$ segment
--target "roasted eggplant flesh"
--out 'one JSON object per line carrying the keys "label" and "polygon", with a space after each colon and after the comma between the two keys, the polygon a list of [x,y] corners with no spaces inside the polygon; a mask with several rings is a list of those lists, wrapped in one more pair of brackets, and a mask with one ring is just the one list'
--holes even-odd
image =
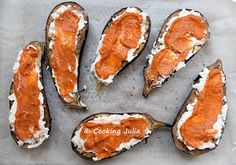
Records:
{"label": "roasted eggplant flesh", "polygon": [[97,51],[97,56],[95,60],[91,66],[91,71],[93,72],[99,83],[109,84],[113,82],[113,78],[128,64],[141,54],[141,52],[144,48],[147,42],[149,36],[150,28],[150,24],[151,24],[149,16],[140,9],[136,7],[126,8],[122,9],[113,15],[106,25],[103,31],[99,44]]}
{"label": "roasted eggplant flesh", "polygon": [[222,68],[222,64],[221,60],[217,60],[214,64],[204,69],[199,75],[192,86],[193,88],[191,92],[186,101],[182,107],[176,119],[174,127],[172,129],[173,138],[176,145],[179,149],[188,153],[193,154],[200,154],[206,152],[215,148],[219,143],[222,136],[225,125],[226,116],[228,108],[226,97],[225,76]]}
{"label": "roasted eggplant flesh", "polygon": [[83,158],[90,159],[94,161],[98,161],[107,158],[115,156],[129,149],[144,139],[148,138],[151,134],[154,129],[158,127],[162,127],[167,126],[167,124],[154,120],[150,115],[138,113],[118,114],[101,113],[90,116],[78,124],[72,136],[71,142],[73,150]]}
{"label": "roasted eggplant flesh", "polygon": [[163,26],[156,42],[155,42],[151,53],[148,57],[147,65],[144,69],[144,83],[143,96],[147,97],[153,89],[157,87],[161,87],[164,82],[172,75],[177,71],[184,67],[186,62],[195,54],[199,51],[202,46],[206,43],[209,37],[208,24],[206,20],[203,15],[196,11],[188,9],[184,9],[176,11],[169,16]]}
{"label": "roasted eggplant flesh", "polygon": [[87,35],[88,27],[88,15],[82,7],[76,3],[72,2],[65,2],[60,4],[53,9],[49,15],[46,26],[46,54],[48,59],[48,63],[51,70],[55,85],[58,93],[63,101],[69,106],[81,108],[85,108],[85,105],[81,102],[78,87],[79,89],[79,74],[80,62],[82,54],[83,46]]}
{"label": "roasted eggplant flesh", "polygon": [[14,66],[13,71],[14,72],[13,79],[9,94],[9,100],[10,106],[9,119],[12,137],[19,146],[26,148],[34,148],[39,146],[45,140],[49,137],[50,125],[50,116],[45,96],[42,82],[41,63],[43,57],[44,49],[44,44],[34,41],[29,43],[26,47],[22,49],[19,53],[17,61]]}

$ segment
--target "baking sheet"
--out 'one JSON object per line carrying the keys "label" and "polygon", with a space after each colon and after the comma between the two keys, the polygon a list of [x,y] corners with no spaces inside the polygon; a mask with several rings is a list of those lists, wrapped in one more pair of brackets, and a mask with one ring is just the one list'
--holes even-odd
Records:
{"label": "baking sheet", "polygon": [[[236,90],[235,86],[236,82],[236,3],[229,0],[200,0],[196,1],[188,0],[147,0],[143,1],[139,0],[99,0],[95,1],[89,0],[76,0],[87,10],[90,20],[89,31],[85,47],[81,66],[80,87],[87,86],[86,92],[82,93],[82,99],[88,106],[89,110],[85,112],[74,109],[70,109],[66,108],[59,98],[54,87],[49,71],[44,72],[45,80],[44,84],[51,113],[52,119],[52,125],[51,136],[43,145],[36,149],[28,150],[20,148],[17,146],[11,137],[9,128],[8,115],[9,110],[7,97],[12,77],[12,69],[19,51],[32,40],[44,41],[44,30],[48,13],[61,1],[51,0],[34,1],[32,0],[0,0],[0,87],[0,104],[1,108],[0,113],[0,164],[91,164],[94,163],[83,159],[78,156],[71,150],[70,139],[71,135],[76,123],[89,115],[100,112],[147,112],[157,119],[168,123],[172,123],[178,111],[191,89],[192,81],[203,67],[212,63],[219,57],[223,60],[223,64],[227,79],[227,92],[229,108],[227,120],[227,125],[220,145],[213,151],[200,156],[190,156],[181,152],[177,149],[172,141],[171,135],[169,130],[159,130],[150,137],[147,144],[143,142],[130,150],[119,156],[97,163],[106,165],[111,164],[116,165],[125,164],[129,165],[154,164],[215,164],[236,164],[236,123],[235,108]],[[146,61],[145,57],[150,51],[153,43],[156,39],[162,24],[169,14],[179,8],[191,8],[199,11],[206,16],[210,25],[211,37],[208,44],[187,64],[186,68],[181,70],[160,89],[154,91],[148,99],[144,99],[141,95],[143,84],[142,70]],[[95,58],[95,53],[102,30],[104,26],[114,12],[125,6],[135,6],[139,7],[149,14],[152,22],[151,33],[147,46],[140,57],[117,77],[115,79],[113,84],[104,87],[97,93],[95,86],[95,79],[89,71],[91,64]]]}

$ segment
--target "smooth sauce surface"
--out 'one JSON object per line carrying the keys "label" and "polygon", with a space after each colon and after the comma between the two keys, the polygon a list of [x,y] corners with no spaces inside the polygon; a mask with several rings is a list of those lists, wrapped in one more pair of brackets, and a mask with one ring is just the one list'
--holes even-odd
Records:
{"label": "smooth sauce surface", "polygon": [[215,69],[210,69],[210,72],[208,78],[202,91],[201,91],[197,97],[198,100],[195,106],[192,114],[180,128],[180,132],[183,139],[186,143],[188,145],[192,147],[192,148],[196,148],[202,145],[204,143],[202,142],[207,142],[214,139],[214,137],[217,132],[213,127],[222,108],[223,91],[223,87],[222,76],[220,71],[221,70],[213,68]]}
{"label": "smooth sauce surface", "polygon": [[164,77],[169,75],[177,66],[179,62],[183,62],[186,58],[190,50],[192,50],[194,45],[191,39],[191,37],[195,37],[198,41],[204,38],[206,34],[207,25],[205,21],[201,17],[193,15],[186,15],[188,16],[181,17],[175,20],[171,25],[166,34],[164,38],[165,48],[161,50],[161,51],[154,55],[150,68],[148,75],[149,79],[153,81],[154,84],[158,83],[156,79],[158,75],[159,76]]}
{"label": "smooth sauce surface", "polygon": [[[98,160],[100,160],[111,156],[120,145],[120,144],[129,142],[132,138],[138,139],[142,140],[144,138],[146,129],[148,128],[148,121],[144,118],[133,118],[129,117],[131,118],[121,120],[120,124],[106,123],[96,123],[88,122],[83,124],[83,128],[80,134],[80,136],[85,142],[84,141],[84,146],[86,150],[93,150],[97,155]],[[99,133],[99,130],[108,130],[113,130],[113,132],[101,133]]]}
{"label": "smooth sauce surface", "polygon": [[126,12],[113,22],[112,23],[110,27],[105,31],[105,36],[102,42],[102,46],[99,50],[99,52],[101,56],[101,58],[95,65],[96,74],[102,79],[106,79],[110,76],[115,74],[123,67],[123,63],[127,61],[128,53],[129,50],[138,46],[138,42],[141,37],[142,34],[141,29],[142,19],[143,19],[141,15],[136,13],[132,13]]}
{"label": "smooth sauce surface", "polygon": [[40,130],[38,122],[39,122],[40,114],[39,105],[40,107],[40,101],[38,97],[39,97],[40,91],[38,86],[38,82],[39,76],[35,69],[36,69],[36,61],[38,57],[38,49],[37,49],[33,47],[29,47],[23,49],[20,60],[19,61],[19,66],[13,78],[14,83],[13,86],[14,91],[17,103],[17,110],[15,116],[15,124],[14,122],[15,129],[15,133],[18,138],[23,141],[24,141],[35,136],[33,135]]}
{"label": "smooth sauce surface", "polygon": [[60,16],[55,19],[55,32],[52,37],[54,41],[54,43],[52,46],[53,54],[52,52],[51,62],[52,68],[54,73],[55,81],[59,89],[59,92],[62,97],[65,101],[70,102],[74,99],[73,98],[72,94],[74,91],[75,86],[77,86],[77,65],[78,61],[75,53],[76,49],[76,37],[78,29],[78,22],[80,21],[80,17],[79,17],[74,13],[70,10],[67,10],[60,15]]}

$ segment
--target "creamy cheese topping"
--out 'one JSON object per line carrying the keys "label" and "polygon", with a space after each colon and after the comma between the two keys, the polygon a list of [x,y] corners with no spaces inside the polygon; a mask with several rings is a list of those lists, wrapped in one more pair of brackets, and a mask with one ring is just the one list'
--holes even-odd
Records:
{"label": "creamy cheese topping", "polygon": [[[43,141],[49,137],[49,130],[46,126],[46,122],[44,120],[44,109],[43,107],[44,99],[43,95],[41,91],[43,90],[43,86],[40,80],[41,75],[40,70],[40,68],[36,65],[35,69],[39,76],[38,77],[38,87],[40,91],[39,97],[38,98],[40,101],[40,105],[39,107],[40,111],[40,115],[39,122],[38,120],[40,130],[36,133],[34,134],[34,138],[27,139],[26,141],[22,141],[18,139],[17,143],[18,143],[19,146],[21,146],[25,144],[28,144],[27,148],[34,148],[39,146]],[[11,108],[9,112],[9,120],[11,128],[11,131],[15,132],[15,127],[14,125],[16,118],[15,116],[17,111],[17,101],[14,93],[13,93],[7,97],[11,101],[13,101]],[[14,65],[13,69],[13,73],[17,73],[16,72],[18,69],[20,64],[19,63],[23,51],[21,50],[18,55],[17,60],[17,61]],[[28,48],[30,47],[37,50],[37,48],[32,45],[30,45],[26,47]]]}
{"label": "creamy cheese topping", "polygon": [[[112,115],[97,117],[90,121],[87,122],[96,123],[103,123],[103,124],[107,123],[120,124],[121,120],[127,119],[132,117],[133,118],[146,118],[139,114],[121,114],[123,115],[116,114],[112,114]],[[80,134],[83,128],[82,126],[80,129],[75,132],[75,134],[71,140],[75,147],[82,149],[87,152],[92,152],[96,154],[94,151],[90,150],[86,150],[84,146],[84,140],[80,138]],[[129,142],[125,143],[121,143],[119,147],[115,150],[118,151],[120,151],[124,149],[129,149],[133,146],[141,141],[142,139],[138,139],[132,138]],[[145,131],[145,135],[143,139],[148,137],[150,136],[151,132],[151,131],[148,127]],[[94,157],[93,160],[96,161],[98,160],[97,157]]]}
{"label": "creamy cheese topping", "polygon": [[[184,112],[178,122],[177,127],[177,135],[178,139],[184,143],[189,150],[193,150],[198,149],[203,150],[208,148],[211,149],[215,148],[218,144],[222,135],[223,128],[225,127],[225,123],[228,107],[226,96],[224,96],[222,102],[224,102],[224,105],[222,106],[221,113],[218,115],[216,123],[213,126],[214,130],[217,130],[217,134],[214,136],[214,140],[217,140],[215,141],[209,141],[196,148],[192,148],[192,147],[187,145],[185,141],[183,139],[181,135],[180,130],[181,126],[185,123],[188,118],[191,117],[195,106],[198,100],[196,97],[193,102],[188,104],[186,107],[186,112]],[[192,87],[198,91],[199,92],[201,92],[203,89],[207,79],[208,78],[209,70],[208,68],[204,68],[204,70],[198,74],[202,77],[199,80],[199,82],[192,85]],[[225,85],[225,75],[221,71],[223,85],[224,83]]]}
{"label": "creamy cheese topping", "polygon": [[[55,19],[57,18],[63,13],[68,10],[70,10],[80,18],[79,23],[78,21],[78,26],[76,38],[75,45],[77,45],[79,32],[83,29],[88,22],[85,19],[82,12],[80,11],[78,11],[72,8],[72,6],[70,5],[64,6],[66,5],[61,5],[58,9],[51,14],[51,17],[54,21],[51,22],[48,29],[48,36],[52,38],[51,39],[49,43],[49,47],[52,51],[52,46],[54,45],[55,41],[53,40],[53,36],[55,33]],[[78,75],[78,60],[76,57],[76,66],[74,72],[77,78]],[[61,94],[59,89],[60,89],[56,80],[56,78],[55,80],[55,84],[57,88],[58,93]],[[78,92],[77,85],[75,83],[73,92],[76,93]],[[52,68],[52,77],[55,78],[54,70]],[[71,70],[71,66],[68,66],[69,70]],[[73,97],[71,93],[70,95]],[[53,57],[53,52],[52,55]]]}
{"label": "creamy cheese topping", "polygon": [[[143,19],[142,21],[141,28],[141,33],[142,31],[141,37],[138,42],[138,44],[136,48],[132,48],[128,51],[128,55],[126,60],[129,62],[133,60],[135,58],[134,54],[137,49],[138,49],[141,44],[146,42],[147,38],[146,40],[145,35],[148,29],[146,28],[147,18],[148,17],[147,13],[143,12],[139,13],[141,12],[136,8],[132,7],[128,7],[123,14],[120,15],[113,18],[112,20],[113,22],[119,18],[124,14],[128,12],[131,13],[136,13],[141,15]],[[106,34],[102,34],[102,36],[99,42],[98,48],[96,53],[97,55],[96,59],[95,60],[91,65],[91,72],[93,72],[96,78],[101,82],[107,84],[109,84],[113,82],[114,77],[118,72],[116,74],[112,75],[110,75],[107,79],[103,79],[98,76],[95,69],[95,65],[101,58],[101,54],[99,52],[103,45],[103,40]]]}
{"label": "creamy cheese topping", "polygon": [[[177,16],[172,17],[166,24],[167,26],[164,32],[160,38],[158,38],[158,45],[156,41],[153,45],[153,47],[151,52],[152,53],[147,56],[148,62],[150,64],[152,63],[153,59],[153,57],[163,49],[166,48],[164,40],[167,33],[172,24],[176,19],[186,16],[190,15],[194,15],[197,16],[202,17],[201,14],[193,10],[182,9],[181,12],[179,12]],[[175,71],[178,71],[186,66],[185,62],[191,57],[192,57],[192,55],[196,53],[196,50],[194,48],[196,46],[202,46],[205,42],[205,38],[204,38],[201,40],[196,39],[195,37],[191,37],[193,48],[192,50],[190,50],[184,62],[179,62],[179,63],[176,67],[172,72],[170,75],[160,78],[161,80],[157,86],[157,87],[161,87],[163,82],[173,74],[174,74]],[[207,31],[204,32],[207,34]]]}

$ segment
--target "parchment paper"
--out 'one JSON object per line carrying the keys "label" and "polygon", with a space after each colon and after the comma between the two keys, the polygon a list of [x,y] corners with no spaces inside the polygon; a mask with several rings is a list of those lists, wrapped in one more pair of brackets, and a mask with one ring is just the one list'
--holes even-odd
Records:
{"label": "parchment paper", "polygon": [[[44,84],[51,113],[52,119],[52,125],[51,136],[43,145],[36,149],[29,150],[23,149],[17,146],[11,137],[10,133],[8,117],[9,107],[7,99],[12,77],[12,69],[19,51],[32,40],[44,41],[44,31],[48,13],[61,1],[51,0],[34,1],[32,0],[0,0],[0,100],[0,164],[77,164],[84,165],[93,164],[93,162],[84,160],[75,154],[71,149],[70,138],[77,122],[92,114],[100,112],[145,112],[150,114],[155,118],[168,123],[172,123],[178,111],[189,93],[191,89],[192,81],[203,68],[203,67],[213,63],[218,57],[222,59],[224,68],[227,78],[227,92],[229,108],[226,128],[222,140],[219,145],[215,150],[200,156],[191,156],[181,152],[177,149],[172,141],[171,132],[167,129],[159,130],[150,137],[147,144],[141,143],[125,153],[119,156],[97,163],[106,165],[111,164],[116,165],[167,164],[194,165],[198,164],[218,165],[222,164],[226,165],[236,164],[236,118],[235,114],[236,104],[236,35],[236,3],[229,0],[144,0],[75,0],[87,10],[90,20],[88,37],[85,47],[81,66],[80,87],[87,86],[86,92],[82,93],[82,99],[88,106],[89,110],[85,112],[74,109],[70,109],[66,108],[59,98],[54,87],[49,71],[44,70],[45,81]],[[207,45],[194,57],[189,62],[186,67],[177,73],[174,78],[170,78],[168,82],[160,89],[154,91],[148,99],[144,99],[141,95],[143,84],[143,68],[146,61],[145,57],[150,51],[153,43],[156,39],[162,24],[169,14],[179,8],[191,8],[199,11],[206,16],[210,25],[211,36]],[[128,6],[135,6],[139,7],[149,14],[152,22],[151,35],[146,48],[140,57],[117,77],[115,79],[113,84],[104,87],[97,93],[95,86],[95,79],[89,71],[91,64],[95,58],[95,54],[101,34],[102,30],[112,14],[121,8]]]}

